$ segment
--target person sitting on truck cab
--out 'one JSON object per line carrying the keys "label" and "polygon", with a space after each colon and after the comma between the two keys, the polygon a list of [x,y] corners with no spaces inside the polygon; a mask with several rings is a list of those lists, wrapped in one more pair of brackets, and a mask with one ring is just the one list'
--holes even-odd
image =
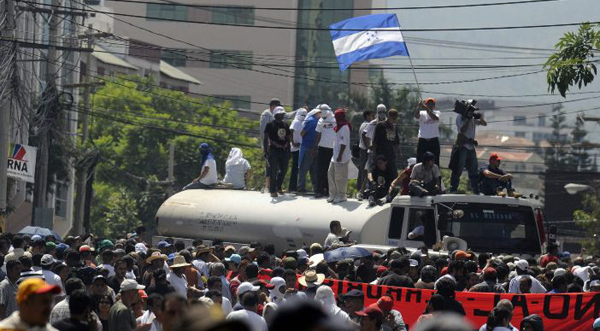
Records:
{"label": "person sitting on truck cab", "polygon": [[407,160],[407,166],[398,176],[392,183],[390,188],[390,192],[394,190],[400,186],[401,189],[400,194],[403,195],[408,195],[409,191],[410,177],[413,169],[417,162],[417,158],[412,157]]}
{"label": "person sitting on truck cab", "polygon": [[[480,192],[486,195],[494,195],[505,196],[508,194],[509,197],[520,197],[520,194],[515,192],[512,186],[512,175],[499,168],[501,163],[502,158],[496,153],[491,153],[489,160],[489,164],[480,170],[480,179],[479,186]],[[507,193],[502,192],[506,188]]]}
{"label": "person sitting on truck cab", "polygon": [[199,146],[201,157],[201,170],[200,175],[189,184],[184,187],[183,190],[192,189],[206,189],[211,188],[215,186],[217,182],[217,172],[216,163],[209,144],[207,143],[203,143]]}
{"label": "person sitting on truck cab", "polygon": [[422,197],[426,195],[435,195],[441,193],[441,176],[439,168],[435,163],[435,154],[426,151],[423,157],[423,162],[415,165],[411,173],[411,181],[409,185],[409,194],[412,196],[417,196]]}
{"label": "person sitting on truck cab", "polygon": [[251,167],[248,161],[243,157],[243,153],[241,149],[237,148],[232,148],[225,164],[226,170],[226,174],[224,178],[224,183],[230,183],[234,189],[245,189],[249,182],[250,177],[252,172]]}
{"label": "person sitting on truck cab", "polygon": [[384,203],[380,199],[385,197],[385,202],[390,203],[399,192],[399,188],[396,187],[392,188],[392,183],[397,174],[392,168],[388,167],[388,159],[383,155],[378,155],[376,159],[375,164],[370,170],[368,176],[369,189],[363,194],[368,197],[369,205],[372,207],[376,205],[381,205]]}

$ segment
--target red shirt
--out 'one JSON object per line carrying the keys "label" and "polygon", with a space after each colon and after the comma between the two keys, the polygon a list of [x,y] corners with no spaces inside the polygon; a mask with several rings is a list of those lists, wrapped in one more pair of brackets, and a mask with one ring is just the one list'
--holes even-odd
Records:
{"label": "red shirt", "polygon": [[408,167],[402,172],[407,175],[406,176],[402,181],[402,184],[401,195],[408,195],[409,191],[409,186],[412,169],[413,168]]}
{"label": "red shirt", "polygon": [[547,264],[551,262],[559,263],[558,262],[559,260],[557,256],[546,254],[545,256],[544,254],[540,260],[540,266],[542,267],[546,267]]}

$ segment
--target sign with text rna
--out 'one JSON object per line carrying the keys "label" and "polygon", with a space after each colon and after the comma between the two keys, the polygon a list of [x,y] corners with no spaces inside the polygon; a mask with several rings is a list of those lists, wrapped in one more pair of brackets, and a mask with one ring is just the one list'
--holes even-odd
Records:
{"label": "sign with text rna", "polygon": [[[545,331],[559,330],[580,331],[591,331],[593,322],[600,314],[600,293],[536,294],[500,294],[490,293],[456,292],[456,299],[461,302],[466,312],[466,319],[478,328],[486,322],[488,314],[500,300],[507,299],[511,301],[514,307],[514,315],[511,322],[514,326],[519,327],[521,320],[526,316],[533,314],[539,315],[543,319]],[[382,286],[327,279],[324,284],[330,286],[336,296],[344,294],[353,289],[361,290],[365,296],[365,307],[376,302],[382,296],[390,296],[394,302],[394,309],[401,313],[407,326],[412,327],[418,318],[424,312],[428,300],[436,291],[417,289]]]}

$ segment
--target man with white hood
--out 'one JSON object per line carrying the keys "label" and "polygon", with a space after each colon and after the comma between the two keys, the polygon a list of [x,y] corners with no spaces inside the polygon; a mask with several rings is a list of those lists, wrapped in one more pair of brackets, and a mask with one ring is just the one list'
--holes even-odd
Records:
{"label": "man with white hood", "polygon": [[318,146],[317,163],[317,187],[315,191],[315,197],[318,198],[324,197],[329,195],[328,174],[329,165],[333,155],[333,150],[336,133],[334,129],[336,122],[331,109],[327,104],[321,104],[320,109],[322,114],[316,128],[316,142]]}
{"label": "man with white hood", "polygon": [[291,134],[291,143],[290,145],[292,164],[288,189],[289,192],[296,192],[298,183],[299,161],[299,157],[302,138],[301,132],[304,121],[307,115],[307,111],[306,107],[302,107],[297,110],[295,117],[290,126]]}
{"label": "man with white hood", "polygon": [[243,156],[243,152],[238,148],[233,147],[230,152],[225,165],[226,169],[226,174],[224,178],[224,182],[231,184],[234,189],[245,189],[249,181],[251,174],[251,167],[249,163]]}
{"label": "man with white hood", "polygon": [[369,158],[367,165],[368,169],[372,168],[374,164],[376,155],[374,155],[373,147],[373,141],[375,134],[376,125],[387,120],[387,107],[383,104],[377,105],[376,118],[371,121],[361,133],[364,143],[364,144],[368,150]]}
{"label": "man with white hood", "polygon": [[317,288],[314,300],[318,302],[323,305],[324,310],[331,316],[336,319],[338,323],[346,325],[352,327],[358,328],[358,324],[354,323],[348,314],[340,308],[337,305],[333,292],[329,286],[325,285],[322,285]]}

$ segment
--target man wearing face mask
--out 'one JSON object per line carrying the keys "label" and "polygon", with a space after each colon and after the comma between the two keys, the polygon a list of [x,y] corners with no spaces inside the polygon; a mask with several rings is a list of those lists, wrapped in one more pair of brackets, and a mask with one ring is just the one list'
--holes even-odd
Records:
{"label": "man wearing face mask", "polygon": [[289,192],[295,192],[297,191],[300,149],[302,140],[302,126],[306,117],[307,113],[306,107],[302,107],[296,111],[296,115],[290,126],[291,134],[291,146],[290,146],[292,162],[292,167],[290,175],[290,179],[288,189]]}
{"label": "man wearing face mask", "polygon": [[316,162],[314,159],[317,151],[316,134],[316,128],[321,117],[321,110],[319,109],[320,105],[307,114],[305,120],[302,124],[301,132],[300,132],[302,139],[299,154],[299,167],[297,191],[298,194],[306,194],[306,177],[308,172],[310,171],[311,179],[313,190],[316,190]]}
{"label": "man wearing face mask", "polygon": [[215,186],[217,182],[217,174],[216,163],[209,144],[207,143],[202,143],[199,147],[200,152],[201,156],[201,171],[200,175],[189,184],[184,187],[183,190],[192,189],[206,189],[211,188]]}
{"label": "man wearing face mask", "polygon": [[334,142],[336,133],[335,133],[334,128],[337,124],[330,107],[323,103],[320,107],[322,116],[317,125],[316,130],[316,143],[318,144],[317,163],[317,188],[315,191],[317,199],[329,195],[328,174],[329,165],[333,155]]}
{"label": "man wearing face mask", "polygon": [[266,126],[263,144],[265,155],[269,162],[270,184],[269,190],[272,197],[277,197],[278,193],[283,193],[282,188],[283,181],[286,174],[289,158],[290,130],[288,124],[283,121],[286,113],[283,107],[276,107],[273,113],[275,120]]}
{"label": "man wearing face mask", "polygon": [[377,107],[376,118],[371,121],[361,133],[364,144],[368,150],[369,158],[367,165],[369,168],[373,167],[375,160],[376,155],[373,154],[373,140],[375,136],[375,131],[377,124],[387,121],[387,109],[385,105],[379,104]]}

